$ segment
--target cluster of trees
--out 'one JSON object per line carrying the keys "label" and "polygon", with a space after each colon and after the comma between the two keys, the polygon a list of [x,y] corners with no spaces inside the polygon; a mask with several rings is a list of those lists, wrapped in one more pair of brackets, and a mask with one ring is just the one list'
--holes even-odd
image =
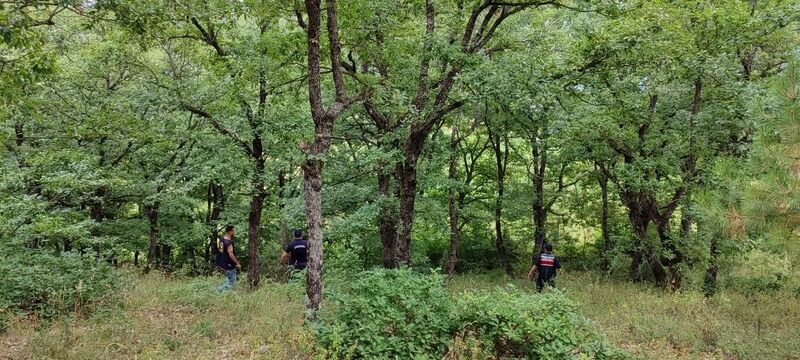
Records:
{"label": "cluster of trees", "polygon": [[[20,251],[78,252],[110,263],[133,262],[137,267],[209,272],[216,226],[227,222],[243,225],[249,286],[258,287],[261,277],[276,268],[276,255],[292,227],[305,224],[311,246],[307,286],[312,309],[321,303],[323,247],[356,254],[361,267],[442,266],[447,274],[478,267],[501,268],[511,274],[547,241],[597,260],[591,265],[676,290],[689,270],[702,268],[715,285],[721,253],[741,253],[746,245],[720,246],[721,239],[759,238],[765,227],[744,225],[777,208],[762,224],[778,222],[791,239],[796,220],[796,156],[780,160],[774,152],[795,153],[797,85],[783,93],[795,109],[777,113],[769,85],[798,56],[800,7],[792,0],[644,1],[398,0],[224,1],[3,1],[0,22],[0,119],[4,130],[0,209],[4,242]],[[751,200],[739,188],[755,174],[774,174],[754,189]],[[766,170],[752,166],[754,154],[773,157]],[[760,132],[764,118],[782,119],[773,132]],[[772,247],[772,252],[791,251],[791,247]]]}

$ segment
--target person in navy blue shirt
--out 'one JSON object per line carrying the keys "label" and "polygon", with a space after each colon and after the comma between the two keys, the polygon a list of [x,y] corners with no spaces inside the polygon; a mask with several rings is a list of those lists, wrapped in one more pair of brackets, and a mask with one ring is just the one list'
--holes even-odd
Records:
{"label": "person in navy blue shirt", "polygon": [[297,271],[305,269],[307,265],[308,241],[303,238],[303,233],[301,229],[294,229],[293,233],[294,239],[286,245],[281,257],[281,263],[290,265]]}
{"label": "person in navy blue shirt", "polygon": [[241,270],[241,265],[235,255],[233,245],[235,233],[235,229],[233,225],[227,225],[225,235],[217,239],[217,251],[215,263],[224,273],[226,278],[225,282],[218,288],[218,292],[223,292],[234,286],[237,281],[237,270]]}
{"label": "person in navy blue shirt", "polygon": [[528,275],[529,278],[533,278],[535,274],[537,275],[536,279],[537,291],[541,292],[546,284],[552,287],[555,287],[555,283],[556,271],[562,267],[559,261],[553,253],[553,248],[552,244],[548,243],[544,245],[544,252],[535,257],[533,265]]}

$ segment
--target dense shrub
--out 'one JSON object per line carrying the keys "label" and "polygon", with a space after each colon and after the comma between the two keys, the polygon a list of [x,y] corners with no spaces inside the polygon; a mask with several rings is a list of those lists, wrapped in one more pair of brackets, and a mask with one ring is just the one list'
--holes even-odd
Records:
{"label": "dense shrub", "polygon": [[728,287],[747,295],[762,293],[774,293],[785,289],[789,284],[791,279],[792,269],[791,262],[786,258],[775,254],[771,254],[758,250],[752,250],[744,255],[741,262],[731,271],[725,283]]}
{"label": "dense shrub", "polygon": [[320,343],[333,357],[356,358],[396,358],[400,359],[423,358],[434,358],[443,353],[451,338],[450,297],[443,285],[444,278],[439,275],[424,276],[407,269],[401,270],[387,270],[381,269],[363,272],[357,275],[347,287],[332,295],[334,309],[330,312],[321,325],[319,336]]}
{"label": "dense shrub", "polygon": [[320,324],[319,343],[328,358],[377,358],[422,359],[508,357],[543,359],[581,358],[607,359],[624,358],[622,354],[594,333],[577,311],[576,305],[560,293],[534,295],[512,289],[497,289],[492,291],[468,292],[452,296],[443,285],[443,279],[439,274],[423,275],[408,269],[396,270],[373,270],[357,274],[346,288],[340,289],[333,294],[334,303]]}
{"label": "dense shrub", "polygon": [[73,253],[64,253],[57,256],[46,253],[23,250],[10,253],[0,264],[0,276],[3,280],[0,295],[0,311],[7,316],[16,312],[30,313],[46,318],[75,310],[108,294],[118,286],[118,278],[108,265],[93,258]]}
{"label": "dense shrub", "polygon": [[[513,289],[498,289],[491,291],[465,292],[456,299],[455,321],[459,326],[456,336],[464,343],[472,343],[487,356],[542,359],[558,359],[586,357],[596,359],[610,359],[625,357],[605,341],[593,333],[582,316],[579,315],[576,305],[561,293],[555,292],[534,295]],[[462,351],[455,346],[451,351]]]}

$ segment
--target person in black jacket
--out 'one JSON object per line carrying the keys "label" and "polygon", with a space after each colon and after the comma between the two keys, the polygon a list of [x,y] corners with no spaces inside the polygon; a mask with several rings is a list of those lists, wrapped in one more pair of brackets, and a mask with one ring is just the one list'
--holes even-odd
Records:
{"label": "person in black jacket", "polygon": [[537,291],[541,292],[546,284],[552,287],[555,287],[555,279],[557,270],[561,268],[561,265],[558,259],[553,253],[553,248],[552,244],[548,243],[544,245],[544,252],[535,257],[533,265],[527,277],[531,280],[535,274],[536,278]]}

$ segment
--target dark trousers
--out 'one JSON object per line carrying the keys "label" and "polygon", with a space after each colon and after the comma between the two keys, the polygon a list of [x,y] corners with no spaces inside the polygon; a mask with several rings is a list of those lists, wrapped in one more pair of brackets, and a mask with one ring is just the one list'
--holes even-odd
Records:
{"label": "dark trousers", "polygon": [[542,292],[545,285],[547,285],[551,287],[555,287],[555,277],[553,276],[543,276],[539,275],[541,276],[537,276],[536,283],[538,292]]}
{"label": "dark trousers", "polygon": [[306,267],[306,265],[293,265],[292,268],[290,275],[290,279],[294,279],[299,278],[300,275]]}

